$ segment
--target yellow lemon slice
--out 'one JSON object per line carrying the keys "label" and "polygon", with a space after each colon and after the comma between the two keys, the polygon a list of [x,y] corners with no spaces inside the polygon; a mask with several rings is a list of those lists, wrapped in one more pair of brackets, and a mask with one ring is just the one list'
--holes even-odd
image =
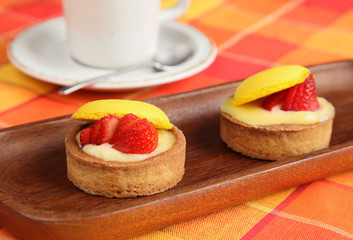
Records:
{"label": "yellow lemon slice", "polygon": [[169,120],[166,114],[159,108],[151,104],[139,101],[127,100],[111,99],[106,100],[100,100],[89,102],[81,106],[71,117],[76,120],[98,120],[103,117],[109,114],[113,114],[121,117],[127,114],[132,113],[141,118],[145,118],[149,121],[153,123],[156,128],[165,129],[171,129],[172,125]]}
{"label": "yellow lemon slice", "polygon": [[310,71],[306,68],[302,66],[298,65],[286,65],[272,68],[262,71],[251,76],[244,80],[237,88],[235,92],[232,104],[236,106],[244,104],[258,99],[291,87],[297,84],[304,82],[306,78],[310,75]]}

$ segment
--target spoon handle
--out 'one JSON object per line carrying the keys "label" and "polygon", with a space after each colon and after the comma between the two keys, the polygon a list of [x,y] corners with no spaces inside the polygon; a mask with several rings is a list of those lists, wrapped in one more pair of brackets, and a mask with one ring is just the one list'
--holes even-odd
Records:
{"label": "spoon handle", "polygon": [[111,72],[107,74],[96,77],[91,78],[68,86],[61,87],[58,91],[59,94],[63,95],[67,95],[92,84],[104,81],[107,82],[115,80],[112,77],[126,73],[130,72],[144,66],[148,66],[145,64],[143,65],[136,66],[125,68],[126,69],[116,70]]}
{"label": "spoon handle", "polygon": [[107,82],[112,81],[116,82],[118,81],[112,77],[116,76],[121,75],[135,70],[144,67],[151,67],[154,71],[158,72],[163,71],[167,71],[173,68],[177,65],[189,59],[194,53],[190,50],[190,45],[184,44],[185,43],[172,47],[173,51],[171,55],[170,50],[164,51],[163,52],[168,54],[165,56],[163,55],[165,58],[170,60],[170,55],[174,56],[173,57],[173,62],[166,63],[158,59],[157,57],[151,61],[153,62],[142,63],[142,64],[118,70],[115,70],[107,74],[86,80],[67,86],[61,87],[58,91],[59,94],[66,95],[74,92],[87,86],[91,85],[95,83],[104,81]]}

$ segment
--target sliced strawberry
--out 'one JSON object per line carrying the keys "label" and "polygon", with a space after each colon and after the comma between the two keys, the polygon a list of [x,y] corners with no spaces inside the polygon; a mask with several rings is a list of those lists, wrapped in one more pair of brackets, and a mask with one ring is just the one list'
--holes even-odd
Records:
{"label": "sliced strawberry", "polygon": [[109,142],[109,143],[113,144],[113,148],[125,153],[142,154],[150,153],[156,149],[158,145],[158,133],[153,124],[145,119],[141,119],[133,114],[128,114],[119,119],[116,115],[109,115],[102,118],[89,127],[81,131],[80,136],[81,145],[92,144],[98,145]]}
{"label": "sliced strawberry", "polygon": [[268,97],[266,99],[263,103],[263,107],[268,110],[271,111],[273,107],[280,103],[282,101],[286,94],[287,89],[283,90],[279,92],[277,92],[273,94],[272,94]]}
{"label": "sliced strawberry", "polygon": [[301,100],[301,104],[299,105],[299,109],[309,111],[315,111],[320,108],[317,98],[315,83],[314,76],[312,75],[310,75],[303,84],[304,86],[304,94],[306,97]]}
{"label": "sliced strawberry", "polygon": [[118,129],[112,138],[111,137],[110,143],[112,143],[112,144],[116,142],[125,134],[127,130],[131,128],[139,119],[136,115],[132,114],[127,114],[120,118],[117,128]]}
{"label": "sliced strawberry", "polygon": [[283,110],[290,111],[315,111],[319,108],[319,104],[317,99],[315,83],[314,77],[311,73],[303,83],[297,85],[289,89],[296,89],[293,98],[290,100],[290,104],[288,108],[286,106],[284,102],[281,109]]}
{"label": "sliced strawberry", "polygon": [[299,84],[294,87],[296,87],[296,91],[294,96],[292,100],[291,106],[288,108],[292,111],[300,111],[301,107],[302,101],[308,97],[305,93],[304,90],[304,84]]}
{"label": "sliced strawberry", "polygon": [[316,95],[312,95],[312,97],[310,101],[310,104],[308,106],[307,111],[315,111],[319,109],[320,107],[320,105],[317,99],[317,95],[315,94]]}
{"label": "sliced strawberry", "polygon": [[116,131],[119,120],[119,119],[116,115],[110,114],[101,119],[101,121],[99,129],[99,133],[97,137],[96,144],[99,145],[104,143],[108,143],[113,137]]}
{"label": "sliced strawberry", "polygon": [[93,130],[92,125],[82,130],[80,134],[80,142],[82,147],[86,145],[86,144],[90,144],[91,135]]}
{"label": "sliced strawberry", "polygon": [[273,94],[268,97],[263,103],[263,107],[268,110],[271,111],[274,106],[278,104],[282,103],[281,110],[288,111],[315,111],[319,109],[319,105],[316,92],[314,76],[310,74],[303,83],[298,84],[292,87]]}
{"label": "sliced strawberry", "polygon": [[147,154],[153,152],[157,148],[158,144],[158,133],[153,124],[145,119],[138,119],[131,127],[126,130],[124,134],[116,141],[113,147],[118,150],[125,153],[136,154]]}
{"label": "sliced strawberry", "polygon": [[90,143],[93,144],[94,144],[98,145],[98,142],[100,130],[101,124],[103,120],[103,118],[101,118],[101,119],[95,122],[92,126],[92,131]]}
{"label": "sliced strawberry", "polygon": [[295,93],[296,95],[298,85],[296,85],[292,87],[288,89],[287,88],[286,95],[284,98],[282,103],[281,110],[288,111],[290,110],[292,106],[293,100],[295,97]]}

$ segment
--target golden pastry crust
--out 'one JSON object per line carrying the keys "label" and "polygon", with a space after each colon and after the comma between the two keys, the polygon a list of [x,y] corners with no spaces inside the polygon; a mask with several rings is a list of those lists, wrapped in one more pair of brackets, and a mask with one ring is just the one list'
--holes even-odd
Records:
{"label": "golden pastry crust", "polygon": [[278,160],[293,156],[295,156],[325,148],[329,145],[332,130],[333,118],[327,120],[319,123],[306,125],[287,124],[256,126],[251,126],[234,118],[230,115],[221,111],[220,122],[220,135],[222,140],[232,149],[249,157],[268,160]]}
{"label": "golden pastry crust", "polygon": [[67,161],[67,174],[70,181],[76,186],[82,190],[90,194],[99,195],[111,198],[113,197],[122,198],[150,195],[162,192],[174,186],[181,180],[184,173],[185,155],[186,140],[181,130],[174,126],[170,131],[175,135],[176,139],[173,147],[166,151],[157,155],[141,161],[133,162],[103,161],[105,160],[90,155],[84,152],[78,145],[75,138],[76,134],[82,129],[84,125],[80,125],[71,129],[67,135],[65,141]]}

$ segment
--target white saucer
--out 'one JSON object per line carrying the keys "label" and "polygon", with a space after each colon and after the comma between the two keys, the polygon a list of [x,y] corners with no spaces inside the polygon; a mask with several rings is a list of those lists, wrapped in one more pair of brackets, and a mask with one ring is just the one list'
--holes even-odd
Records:
{"label": "white saucer", "polygon": [[[10,44],[7,52],[10,60],[18,69],[35,78],[52,83],[65,86],[94,77],[103,75],[113,71],[111,70],[87,67],[78,63],[71,58],[66,43],[66,31],[63,17],[59,17],[38,24],[20,33]],[[102,90],[125,90],[158,85],[177,81],[195,74],[201,71],[210,65],[216,57],[217,50],[214,44],[202,33],[188,25],[175,21],[171,21],[163,24],[161,28],[161,36],[157,54],[164,49],[182,42],[190,45],[194,52],[191,57],[171,70],[163,72],[154,72],[148,68],[139,69],[129,73],[114,77],[117,82],[107,82],[97,83],[87,88]]]}

